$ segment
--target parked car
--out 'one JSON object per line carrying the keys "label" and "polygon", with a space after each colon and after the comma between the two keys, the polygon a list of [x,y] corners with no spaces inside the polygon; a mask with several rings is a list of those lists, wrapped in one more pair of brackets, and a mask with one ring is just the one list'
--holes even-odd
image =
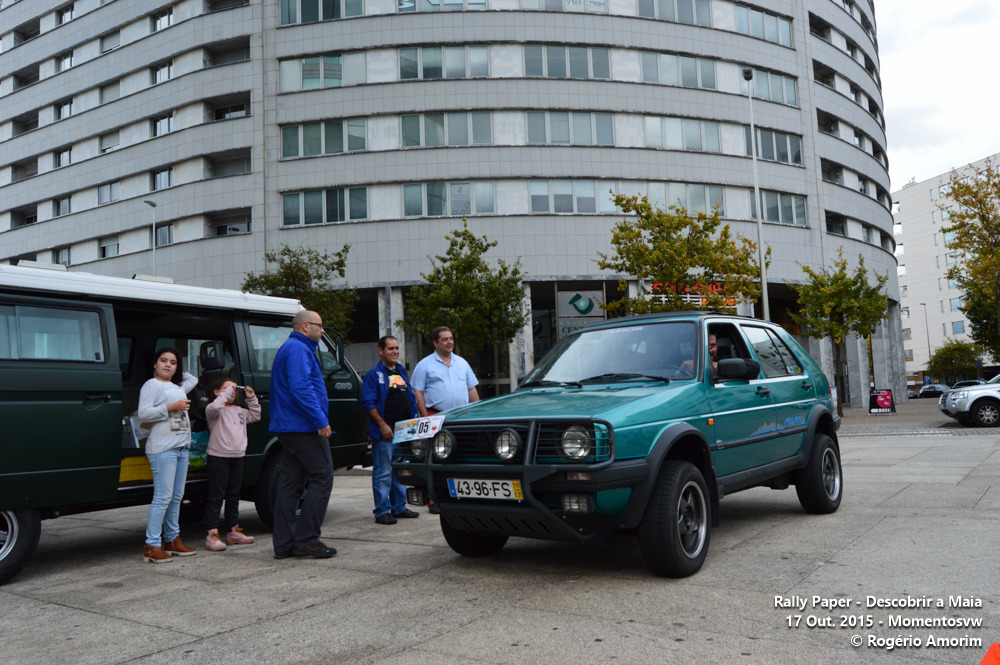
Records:
{"label": "parked car", "polygon": [[922,387],[919,392],[920,398],[937,398],[949,389],[947,385],[943,384],[927,384]]}
{"label": "parked car", "polygon": [[966,425],[973,425],[981,427],[995,427],[1000,425],[1000,374],[984,384],[953,389],[939,398],[938,406],[942,413],[957,420]]}
{"label": "parked car", "polygon": [[920,397],[920,393],[917,391],[910,389],[907,390],[907,395],[908,399],[915,399]]}
{"label": "parked car", "polygon": [[[794,484],[801,506],[812,514],[836,512],[842,498],[843,483],[835,414],[827,378],[806,351],[781,327],[755,319],[702,312],[679,312],[616,319],[568,334],[543,358],[515,392],[448,412],[436,437],[401,444],[402,460],[394,464],[413,504],[435,502],[440,509],[442,534],[454,551],[467,556],[485,556],[499,551],[511,536],[582,542],[605,543],[613,532],[636,533],[645,563],[657,574],[681,578],[699,571],[708,553],[711,527],[718,524],[720,498],[759,485],[783,490]],[[713,368],[708,346],[710,334],[717,340],[717,368]]]}
{"label": "parked car", "polygon": [[978,379],[973,380],[964,380],[954,383],[951,387],[952,390],[963,387],[968,387],[973,386],[982,385],[986,383],[985,381]]}

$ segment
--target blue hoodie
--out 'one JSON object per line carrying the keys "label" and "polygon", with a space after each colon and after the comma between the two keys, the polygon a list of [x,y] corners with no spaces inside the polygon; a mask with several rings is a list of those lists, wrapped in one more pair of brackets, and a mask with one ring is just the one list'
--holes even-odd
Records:
{"label": "blue hoodie", "polygon": [[329,402],[317,353],[318,343],[298,332],[293,332],[278,350],[273,363],[270,387],[269,405],[269,431],[277,433],[315,433],[329,425]]}

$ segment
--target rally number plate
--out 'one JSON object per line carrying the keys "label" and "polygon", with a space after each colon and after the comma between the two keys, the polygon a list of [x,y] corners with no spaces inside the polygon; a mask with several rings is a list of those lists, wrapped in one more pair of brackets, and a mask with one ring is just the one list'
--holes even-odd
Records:
{"label": "rally number plate", "polygon": [[447,478],[450,496],[457,498],[477,498],[522,501],[523,495],[520,480],[495,480]]}

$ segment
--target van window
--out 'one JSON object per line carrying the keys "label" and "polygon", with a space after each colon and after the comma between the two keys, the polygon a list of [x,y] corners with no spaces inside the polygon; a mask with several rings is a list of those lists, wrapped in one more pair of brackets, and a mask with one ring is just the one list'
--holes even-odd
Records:
{"label": "van window", "polygon": [[[292,331],[291,324],[266,325],[262,324],[249,324],[249,328],[253,367],[255,372],[270,373],[278,350],[288,338]],[[338,361],[336,348],[324,337],[320,341],[318,347],[320,362],[324,373],[339,372],[342,368]]]}
{"label": "van window", "polygon": [[[158,349],[164,347],[171,346],[177,349],[181,356],[181,360],[184,370],[199,378],[208,370],[221,369],[214,367],[202,367],[200,353],[203,343],[216,341],[212,340],[191,338],[157,338],[155,348]],[[231,352],[226,347],[222,361],[222,367],[233,367],[234,361]]]}
{"label": "van window", "polygon": [[105,360],[100,319],[98,312],[25,306],[2,306],[0,310],[0,358],[6,359],[71,361],[101,363]]}

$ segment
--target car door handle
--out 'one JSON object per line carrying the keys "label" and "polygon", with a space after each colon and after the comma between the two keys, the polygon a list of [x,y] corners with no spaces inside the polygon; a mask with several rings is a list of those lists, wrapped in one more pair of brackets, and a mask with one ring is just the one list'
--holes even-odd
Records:
{"label": "car door handle", "polygon": [[803,381],[801,385],[803,390],[810,390],[813,388],[813,384],[811,382],[807,381]]}
{"label": "car door handle", "polygon": [[86,395],[84,398],[84,408],[90,410],[98,408],[103,404],[111,403],[112,395],[105,393],[107,394]]}
{"label": "car door handle", "polygon": [[766,397],[770,395],[770,389],[764,386],[758,386],[756,389],[756,394],[762,397]]}

